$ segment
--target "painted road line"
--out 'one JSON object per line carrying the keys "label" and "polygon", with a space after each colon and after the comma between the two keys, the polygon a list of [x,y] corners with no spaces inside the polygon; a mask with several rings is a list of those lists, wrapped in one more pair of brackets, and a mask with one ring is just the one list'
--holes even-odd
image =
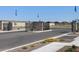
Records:
{"label": "painted road line", "polygon": [[59,38],[67,35],[71,33],[71,32],[63,34],[53,37],[54,38]]}
{"label": "painted road line", "polygon": [[[12,48],[2,51],[0,52],[7,52],[15,49],[20,48],[24,46],[30,45],[36,43],[43,41],[45,41],[43,39],[38,41],[37,41],[27,44],[26,44],[19,46]],[[51,38],[58,38],[66,35],[70,33],[66,33],[64,34],[62,34]]]}

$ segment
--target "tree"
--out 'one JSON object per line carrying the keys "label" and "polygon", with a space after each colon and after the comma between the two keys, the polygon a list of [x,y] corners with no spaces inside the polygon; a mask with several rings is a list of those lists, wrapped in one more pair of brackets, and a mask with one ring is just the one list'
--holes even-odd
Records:
{"label": "tree", "polygon": [[12,22],[9,22],[7,28],[8,30],[12,30]]}

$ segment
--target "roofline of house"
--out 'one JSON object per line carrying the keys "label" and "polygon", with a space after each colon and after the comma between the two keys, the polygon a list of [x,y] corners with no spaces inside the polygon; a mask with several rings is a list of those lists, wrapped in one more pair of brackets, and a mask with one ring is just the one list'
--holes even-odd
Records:
{"label": "roofline of house", "polygon": [[15,22],[29,22],[27,21],[16,20],[0,20],[0,21],[4,21]]}

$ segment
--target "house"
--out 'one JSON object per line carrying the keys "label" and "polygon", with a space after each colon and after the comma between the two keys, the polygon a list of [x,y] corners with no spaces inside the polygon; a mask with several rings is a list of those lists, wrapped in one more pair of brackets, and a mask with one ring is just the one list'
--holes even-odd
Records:
{"label": "house", "polygon": [[55,22],[49,22],[49,28],[51,29],[55,26]]}
{"label": "house", "polygon": [[3,31],[16,30],[20,30],[27,29],[25,28],[26,26],[26,22],[24,21],[16,21],[4,20],[0,20],[0,30]]}
{"label": "house", "polygon": [[49,22],[37,21],[30,22],[22,21],[17,21],[5,20],[0,20],[0,30],[3,31],[18,30],[22,30],[29,31],[35,31],[48,30],[49,28]]}
{"label": "house", "polygon": [[31,28],[34,32],[35,31],[48,30],[49,28],[49,23],[48,22],[38,21],[34,21],[36,22],[32,22],[31,26],[33,27]]}

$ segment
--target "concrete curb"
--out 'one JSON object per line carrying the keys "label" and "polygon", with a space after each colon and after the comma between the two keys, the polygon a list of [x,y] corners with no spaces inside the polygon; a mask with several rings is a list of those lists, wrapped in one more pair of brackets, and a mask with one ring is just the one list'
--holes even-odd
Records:
{"label": "concrete curb", "polygon": [[36,33],[46,32],[53,31],[51,30],[45,30],[43,31],[32,31]]}
{"label": "concrete curb", "polygon": [[[19,32],[25,31],[26,30],[12,30],[10,31],[0,31],[0,33],[8,33]],[[52,31],[53,30],[46,30],[42,31],[27,31],[28,32],[39,33]]]}
{"label": "concrete curb", "polygon": [[24,30],[12,30],[10,31],[0,31],[0,33],[8,33],[17,32],[26,31]]}

